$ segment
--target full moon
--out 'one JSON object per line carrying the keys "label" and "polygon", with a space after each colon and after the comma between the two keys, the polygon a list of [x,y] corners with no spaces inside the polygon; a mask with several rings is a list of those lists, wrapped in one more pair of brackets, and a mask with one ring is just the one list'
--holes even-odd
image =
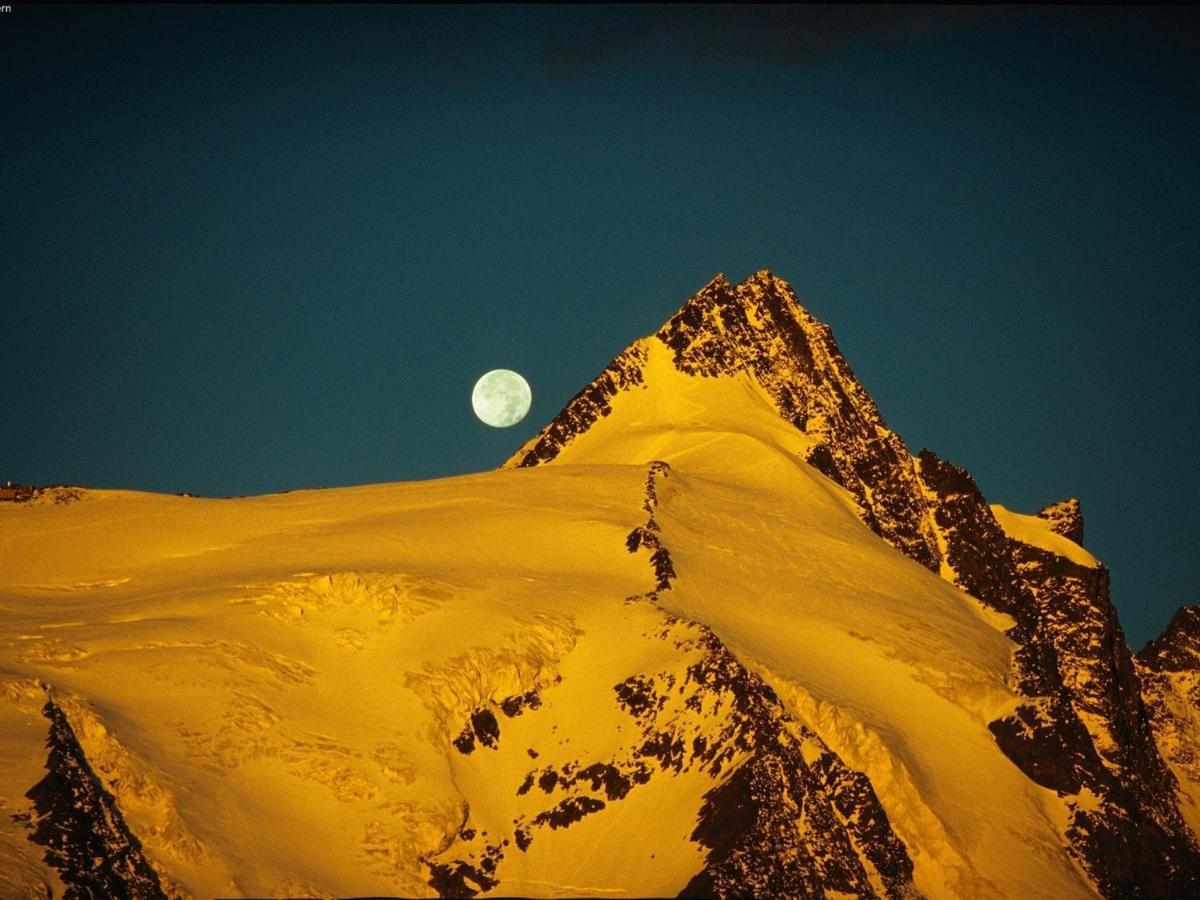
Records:
{"label": "full moon", "polygon": [[509,427],[521,421],[530,409],[532,397],[530,385],[519,373],[505,369],[496,369],[486,373],[475,383],[471,398],[472,406],[477,417],[487,425],[498,428]]}

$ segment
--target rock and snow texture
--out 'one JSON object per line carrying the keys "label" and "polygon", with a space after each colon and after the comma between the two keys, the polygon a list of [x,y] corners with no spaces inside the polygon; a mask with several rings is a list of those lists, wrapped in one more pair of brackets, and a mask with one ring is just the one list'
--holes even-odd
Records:
{"label": "rock and snow texture", "polygon": [[1045,506],[1036,515],[1050,524],[1051,530],[1077,544],[1082,546],[1084,534],[1082,513],[1079,501],[1074,497]]}
{"label": "rock and snow texture", "polygon": [[[562,756],[527,748],[528,770],[515,792],[519,813],[511,820],[513,842],[473,826],[468,815],[453,846],[433,865],[433,886],[445,895],[460,896],[500,885],[499,865],[510,853],[529,854],[531,845],[553,839],[553,832],[595,815],[662,780],[682,778],[706,788],[690,839],[704,850],[703,868],[684,885],[682,895],[817,896],[826,891],[866,896],[902,897],[911,893],[913,864],[866,778],[846,766],[815,732],[790,716],[764,679],[748,671],[709,628],[665,611],[655,605],[676,576],[655,515],[660,482],[671,473],[668,464],[657,460],[649,464],[643,504],[648,519],[629,533],[628,552],[648,551],[654,590],[626,598],[625,604],[651,604],[645,630],[625,639],[666,644],[663,666],[629,676],[610,688],[625,718],[625,737],[611,754],[582,756],[558,763]],[[541,709],[541,695],[535,690],[475,709],[454,746],[469,755],[479,746],[496,750],[505,728],[501,720]]]}
{"label": "rock and snow texture", "polygon": [[1107,596],[1107,571],[1082,548],[1082,516],[1074,499],[1026,516],[987,504],[969,474],[927,451],[913,458],[853,375],[832,338],[779,279],[764,271],[737,285],[714,278],[654,335],[634,342],[500,471],[438,481],[218,500],[81,490],[66,504],[39,498],[0,511],[0,896],[613,896],[1104,897],[1197,895],[1199,627],[1193,608],[1133,660]]}
{"label": "rock and snow texture", "polygon": [[52,699],[48,699],[42,712],[49,721],[47,775],[26,793],[34,809],[32,841],[46,847],[45,861],[58,870],[67,887],[66,896],[165,898],[158,876],[146,862],[137,838],[131,834],[111,796],[94,773],[65,714]]}
{"label": "rock and snow texture", "polygon": [[634,386],[648,387],[645,373],[651,348],[666,347],[678,372],[701,379],[743,374],[766,394],[775,412],[815,441],[806,453],[809,462],[857,497],[870,527],[919,562],[933,568],[937,562],[936,541],[913,498],[919,497],[909,455],[902,440],[886,428],[875,404],[851,372],[829,330],[798,304],[790,288],[767,272],[761,272],[739,285],[733,285],[723,276],[717,276],[686,304],[652,337],[632,345],[565,407],[564,411],[514,458],[515,465],[528,466],[551,461],[600,417],[610,414],[612,397]]}
{"label": "rock and snow texture", "polygon": [[1182,793],[1182,810],[1193,830],[1200,831],[1200,607],[1190,606],[1179,610],[1161,636],[1147,644],[1137,655],[1136,662],[1144,699],[1149,711],[1158,749],[1178,779]]}

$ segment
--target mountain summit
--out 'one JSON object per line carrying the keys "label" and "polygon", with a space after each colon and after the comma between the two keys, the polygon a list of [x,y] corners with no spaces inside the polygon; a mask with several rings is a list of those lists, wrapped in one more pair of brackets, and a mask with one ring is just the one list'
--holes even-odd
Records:
{"label": "mountain summit", "polygon": [[969,473],[925,449],[913,457],[853,374],[828,328],[809,315],[787,284],[765,270],[736,285],[718,275],[651,336],[633,342],[498,471],[444,480],[217,501],[93,490],[0,507],[0,795],[9,814],[0,830],[0,894],[168,896],[236,895],[1066,897],[1200,896],[1197,615],[1187,609],[1135,660],[1108,597],[1108,570],[1085,550],[1079,502],[1061,500],[1030,516],[987,503]]}
{"label": "mountain summit", "polygon": [[[658,332],[625,350],[507,465],[530,466],[560,460],[636,460],[623,445],[590,434],[604,416],[603,434],[635,427],[646,400],[618,402],[616,394],[636,388],[668,397],[656,419],[664,431],[689,432],[706,414],[716,426],[729,412],[714,409],[724,398],[708,391],[703,414],[699,402],[689,403],[681,419],[675,418],[678,374],[700,379],[731,378],[762,394],[766,404],[811,442],[798,456],[854,496],[862,522],[896,549],[1016,621],[1005,633],[1017,644],[1011,683],[1029,700],[988,724],[1001,748],[1031,780],[1058,793],[1070,813],[1066,834],[1074,857],[1105,894],[1184,895],[1200,887],[1200,853],[1176,801],[1177,782],[1159,752],[1128,648],[1108,596],[1108,571],[1081,548],[1084,521],[1076,498],[1050,504],[1031,517],[988,506],[970,475],[926,450],[912,458],[847,364],[828,327],[810,316],[787,283],[764,269],[736,286],[720,274],[681,307]],[[1195,766],[1177,772],[1189,782],[1196,778]],[[1163,707],[1162,687],[1152,699],[1154,708]],[[1195,672],[1198,661],[1189,655],[1185,669]],[[659,457],[673,459],[671,450],[655,448]],[[622,417],[625,406],[639,411]]]}
{"label": "mountain summit", "polygon": [[[526,466],[552,461],[580,439],[597,419],[610,413],[613,394],[635,385],[651,390],[647,369],[664,364],[660,357],[668,352],[672,371],[704,381],[738,375],[764,393],[771,409],[812,441],[805,460],[857,497],[869,527],[922,564],[935,569],[939,551],[931,522],[924,516],[913,462],[902,440],[887,428],[870,396],[852,374],[829,329],[800,306],[790,286],[764,269],[737,286],[719,274],[680,308],[654,336],[637,342],[621,354],[508,464]],[[716,407],[724,398],[692,389],[688,395],[697,404]],[[656,424],[663,432],[678,423],[671,415],[676,411],[667,404]]]}

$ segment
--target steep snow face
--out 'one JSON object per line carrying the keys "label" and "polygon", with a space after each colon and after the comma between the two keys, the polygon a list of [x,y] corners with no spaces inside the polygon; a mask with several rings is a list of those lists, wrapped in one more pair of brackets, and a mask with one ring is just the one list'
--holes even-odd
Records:
{"label": "steep snow face", "polygon": [[[794,457],[756,455],[743,438],[716,439],[672,462],[676,475],[661,515],[662,535],[679,576],[671,592],[660,597],[660,605],[706,623],[851,765],[867,774],[899,836],[912,851],[916,886],[927,896],[1029,896],[1049,884],[1064,897],[1086,890],[1063,853],[1054,824],[1067,814],[1056,796],[1025,779],[1002,754],[987,729],[987,723],[1019,702],[1006,683],[1012,648],[999,629],[1008,623],[920,566],[880,544],[880,556],[856,552],[872,543],[871,534],[824,478]],[[747,463],[736,475],[716,475],[721,461],[737,454]],[[1013,865],[1015,859],[1038,860],[1031,868]]]}

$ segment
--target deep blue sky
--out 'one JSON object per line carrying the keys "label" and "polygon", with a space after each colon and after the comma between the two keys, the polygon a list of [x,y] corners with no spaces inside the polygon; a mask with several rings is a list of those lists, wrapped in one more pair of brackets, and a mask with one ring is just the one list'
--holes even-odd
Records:
{"label": "deep blue sky", "polygon": [[[16,3],[0,27],[0,479],[222,495],[437,476],[495,467],[631,340],[651,331],[718,270],[737,280],[765,266],[791,281],[814,314],[831,324],[848,358],[896,431],[971,470],[990,499],[1026,512],[1069,494],[1083,498],[1089,547],[1112,567],[1115,598],[1134,647],[1159,630],[1179,603],[1199,601],[1200,490],[1196,485],[1200,122],[1197,16],[1189,10],[828,9],[314,6],[37,7]],[[479,425],[466,402],[476,376],[498,365],[523,371],[536,392],[531,418],[507,432]]]}

